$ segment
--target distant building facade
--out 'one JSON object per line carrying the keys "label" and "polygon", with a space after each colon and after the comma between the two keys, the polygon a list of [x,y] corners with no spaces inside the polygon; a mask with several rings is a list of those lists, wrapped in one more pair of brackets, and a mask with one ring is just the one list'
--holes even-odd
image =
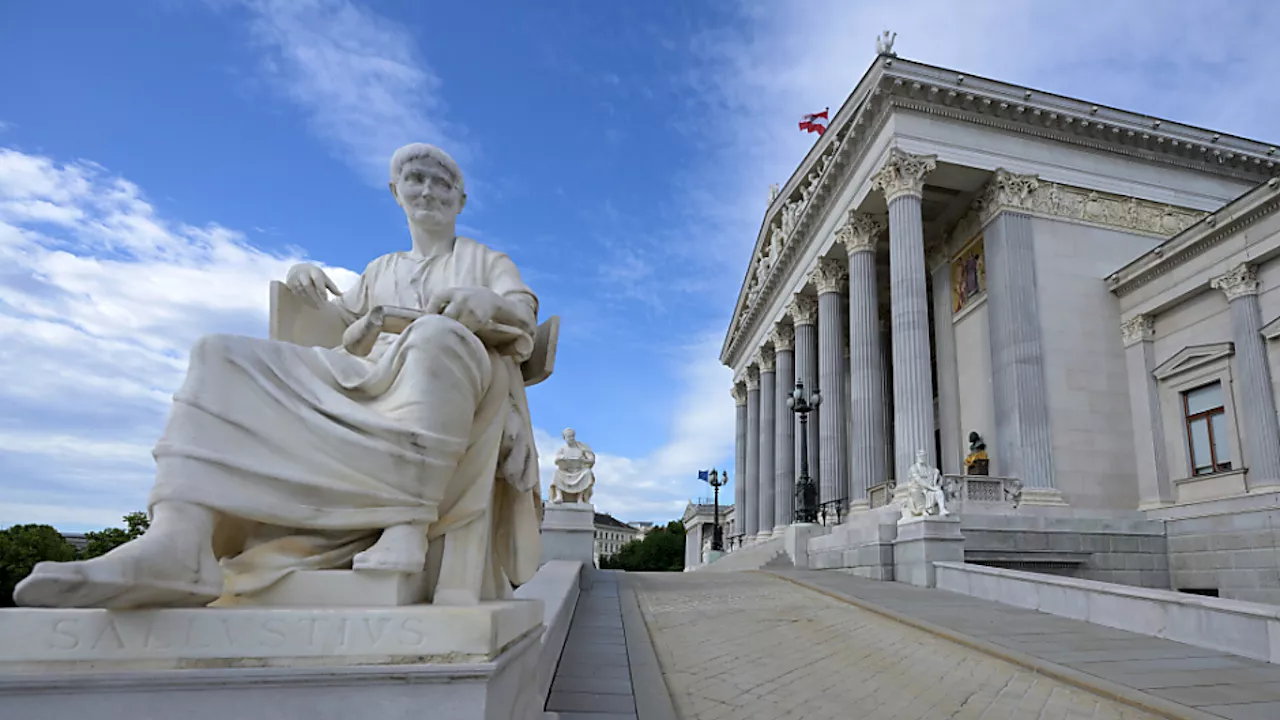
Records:
{"label": "distant building facade", "polygon": [[617,519],[606,513],[596,512],[594,516],[594,560],[596,567],[600,567],[600,558],[616,554],[626,543],[639,537],[640,530]]}

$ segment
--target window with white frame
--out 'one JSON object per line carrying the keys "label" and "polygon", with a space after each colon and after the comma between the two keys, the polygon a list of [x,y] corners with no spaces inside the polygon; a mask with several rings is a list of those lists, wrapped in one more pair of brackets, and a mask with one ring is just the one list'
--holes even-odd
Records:
{"label": "window with white frame", "polygon": [[1183,412],[1193,475],[1202,475],[1232,470],[1232,459],[1227,440],[1226,417],[1222,382],[1217,381],[1182,392]]}

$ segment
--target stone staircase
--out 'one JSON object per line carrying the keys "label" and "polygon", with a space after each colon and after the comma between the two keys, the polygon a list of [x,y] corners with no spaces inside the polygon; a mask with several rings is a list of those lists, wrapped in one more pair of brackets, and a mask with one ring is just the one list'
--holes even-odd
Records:
{"label": "stone staircase", "polygon": [[767,541],[736,550],[723,556],[716,561],[698,568],[699,571],[714,572],[733,572],[753,570],[764,568],[790,568],[793,564],[785,551],[782,536]]}

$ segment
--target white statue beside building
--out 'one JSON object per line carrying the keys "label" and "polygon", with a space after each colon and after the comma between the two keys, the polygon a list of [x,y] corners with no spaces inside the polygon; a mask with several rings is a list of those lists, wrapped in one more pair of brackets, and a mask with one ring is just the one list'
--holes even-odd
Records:
{"label": "white statue beside building", "polygon": [[593,469],[596,459],[595,454],[588,445],[576,439],[576,435],[572,427],[564,430],[562,436],[566,444],[558,450],[555,459],[556,470],[549,491],[551,504],[571,503],[590,503],[595,479]]}

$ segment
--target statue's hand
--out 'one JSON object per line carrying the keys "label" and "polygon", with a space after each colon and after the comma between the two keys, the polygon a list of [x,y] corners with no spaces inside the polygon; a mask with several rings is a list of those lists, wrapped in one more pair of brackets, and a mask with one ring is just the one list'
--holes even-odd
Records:
{"label": "statue's hand", "polygon": [[332,280],[316,265],[308,263],[299,263],[290,268],[286,276],[286,284],[293,293],[302,298],[314,307],[319,307],[328,300],[326,291],[331,292],[335,295],[342,294]]}
{"label": "statue's hand", "polygon": [[480,330],[492,321],[499,310],[502,298],[487,288],[469,287],[467,288],[450,288],[432,296],[423,310],[428,314],[439,314],[455,320],[473,332]]}

